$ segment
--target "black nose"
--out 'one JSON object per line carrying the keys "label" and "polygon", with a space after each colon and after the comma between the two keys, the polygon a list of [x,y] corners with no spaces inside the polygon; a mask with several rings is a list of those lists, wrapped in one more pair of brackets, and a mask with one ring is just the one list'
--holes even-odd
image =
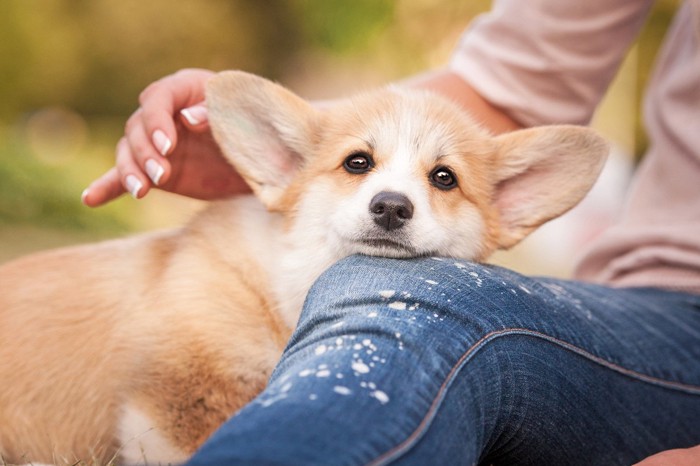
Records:
{"label": "black nose", "polygon": [[369,208],[375,223],[388,231],[400,228],[411,219],[413,215],[414,207],[410,200],[403,194],[395,192],[381,192],[374,196],[370,203]]}

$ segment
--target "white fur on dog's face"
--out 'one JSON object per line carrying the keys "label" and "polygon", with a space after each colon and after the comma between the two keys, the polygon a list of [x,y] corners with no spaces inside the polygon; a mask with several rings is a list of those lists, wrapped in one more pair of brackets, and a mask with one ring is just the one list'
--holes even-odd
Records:
{"label": "white fur on dog's face", "polygon": [[[483,143],[489,139],[463,114],[446,103],[436,104],[435,99],[421,94],[384,91],[380,94],[363,96],[333,112],[323,124],[325,130],[309,167],[305,167],[296,214],[297,225],[302,225],[309,238],[323,238],[343,255],[358,253],[391,257],[409,257],[431,255],[466,257],[479,257],[483,252],[487,226],[481,210],[472,199],[489,197],[475,194],[486,189],[486,158],[494,150]],[[378,225],[370,208],[373,198],[380,193],[395,193],[405,196],[413,207],[412,217],[401,227],[389,230]],[[344,166],[345,159],[353,154],[370,156],[375,165],[364,174],[350,173]],[[450,169],[458,183],[450,189],[442,189],[431,182],[431,174],[438,168]]]}

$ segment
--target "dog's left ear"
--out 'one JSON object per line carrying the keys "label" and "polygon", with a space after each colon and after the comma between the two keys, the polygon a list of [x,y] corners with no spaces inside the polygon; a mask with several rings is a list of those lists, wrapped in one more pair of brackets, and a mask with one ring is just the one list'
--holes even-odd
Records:
{"label": "dog's left ear", "polygon": [[316,111],[304,100],[283,87],[265,79],[245,72],[229,71],[217,74],[207,82],[206,93],[209,121],[213,135],[227,158],[247,182],[266,207],[274,210],[279,203],[287,187],[312,150],[313,127]]}
{"label": "dog's left ear", "polygon": [[608,146],[604,139],[588,128],[575,126],[562,125],[539,127],[511,132],[494,138],[497,144],[497,185],[495,193],[495,201],[500,216],[498,246],[503,249],[510,248],[543,223],[564,213],[577,204],[587,193],[595,182],[604,164],[608,151]]}

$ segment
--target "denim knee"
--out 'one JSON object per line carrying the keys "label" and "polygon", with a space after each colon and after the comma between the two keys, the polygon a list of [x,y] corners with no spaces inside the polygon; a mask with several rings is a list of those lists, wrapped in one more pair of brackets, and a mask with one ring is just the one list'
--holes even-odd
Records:
{"label": "denim knee", "polygon": [[[481,337],[493,330],[515,327],[528,327],[529,322],[536,317],[528,314],[544,312],[544,308],[558,306],[555,302],[542,295],[543,285],[532,279],[499,267],[446,258],[425,258],[401,260],[355,255],[338,262],[321,275],[309,292],[300,324],[315,324],[331,319],[338,319],[345,313],[371,315],[384,310],[409,322],[436,324],[449,328],[451,323],[475,332],[473,336]],[[552,290],[544,289],[545,295],[552,295]]]}
{"label": "denim knee", "polygon": [[[411,338],[415,346],[429,340],[450,353],[471,350],[488,341],[509,334],[523,334],[549,341],[581,355],[615,367],[645,374],[652,378],[670,379],[662,361],[686,361],[696,358],[697,346],[673,345],[662,339],[651,341],[649,337],[661,329],[678,337],[678,341],[693,340],[692,328],[683,322],[697,318],[698,297],[652,289],[615,289],[586,283],[548,278],[528,277],[500,267],[446,258],[425,258],[401,260],[356,255],[344,259],[327,270],[312,287],[292,342],[323,333],[323,329],[351,319],[356,329],[385,334],[400,333],[405,346]],[[672,373],[671,381],[695,385],[698,381],[679,370]],[[685,314],[680,318],[669,309]]]}
{"label": "denim knee", "polygon": [[323,340],[327,342],[354,334],[375,335],[386,342],[394,340],[398,350],[408,350],[415,353],[417,359],[432,365],[451,367],[454,357],[503,332],[530,328],[531,321],[539,319],[531,315],[533,310],[542,310],[541,298],[527,287],[534,287],[527,278],[501,268],[452,259],[432,258],[401,260],[371,257],[357,255],[342,260],[323,273],[309,292],[300,320],[285,355],[315,347]]}

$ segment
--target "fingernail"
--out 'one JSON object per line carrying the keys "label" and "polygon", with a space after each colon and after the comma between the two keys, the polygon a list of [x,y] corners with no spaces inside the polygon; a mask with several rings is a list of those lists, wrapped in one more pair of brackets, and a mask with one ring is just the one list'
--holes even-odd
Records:
{"label": "fingernail", "polygon": [[125,180],[125,182],[127,189],[133,198],[138,199],[138,195],[143,185],[136,176],[132,175],[128,175]]}
{"label": "fingernail", "polygon": [[181,110],[180,112],[187,121],[191,125],[195,126],[203,123],[208,117],[208,113],[206,107],[202,105],[198,105]]}
{"label": "fingernail", "polygon": [[89,188],[87,188],[82,192],[81,197],[81,202],[84,204],[86,204],[85,200],[89,193]]}
{"label": "fingernail", "polygon": [[155,185],[158,186],[161,178],[164,173],[164,170],[162,166],[158,164],[154,159],[150,159],[146,161],[145,167],[146,173]]}
{"label": "fingernail", "polygon": [[162,156],[166,156],[168,152],[171,147],[172,143],[168,137],[166,136],[164,132],[160,130],[156,130],[153,134],[153,142],[156,147]]}

